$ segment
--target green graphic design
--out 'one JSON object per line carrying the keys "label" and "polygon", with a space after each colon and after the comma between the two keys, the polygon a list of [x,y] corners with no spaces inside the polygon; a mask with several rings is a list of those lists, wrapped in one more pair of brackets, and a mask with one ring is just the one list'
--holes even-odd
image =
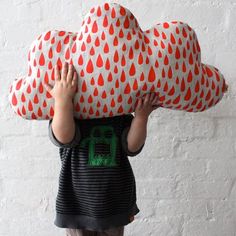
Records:
{"label": "green graphic design", "polygon": [[[117,166],[116,159],[116,147],[118,140],[117,136],[116,135],[112,126],[96,126],[91,129],[90,136],[82,140],[81,144],[80,142],[81,147],[85,147],[88,142],[89,154],[88,161],[88,165],[96,167],[97,166],[105,166],[112,167]],[[107,146],[108,147],[109,153],[97,153],[95,152],[95,148],[96,144],[103,144]]]}

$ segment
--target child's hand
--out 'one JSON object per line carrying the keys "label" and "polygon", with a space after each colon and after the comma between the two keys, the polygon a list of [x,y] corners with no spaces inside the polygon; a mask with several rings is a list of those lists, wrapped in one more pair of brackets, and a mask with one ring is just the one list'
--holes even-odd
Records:
{"label": "child's hand", "polygon": [[228,86],[225,82],[225,85],[223,89],[223,93],[226,93],[228,90]]}
{"label": "child's hand", "polygon": [[65,62],[62,69],[62,76],[60,73],[59,69],[57,65],[55,67],[55,83],[53,88],[50,84],[43,83],[47,91],[52,95],[55,100],[63,101],[68,101],[68,100],[72,101],[76,91],[78,79],[77,81],[77,74],[72,64],[69,65],[69,71],[68,68],[68,63]]}
{"label": "child's hand", "polygon": [[137,117],[148,118],[148,117],[153,110],[154,110],[161,106],[159,105],[157,105],[158,100],[158,96],[154,93],[147,93],[144,98],[139,98],[138,101],[137,105],[135,109],[135,117]]}

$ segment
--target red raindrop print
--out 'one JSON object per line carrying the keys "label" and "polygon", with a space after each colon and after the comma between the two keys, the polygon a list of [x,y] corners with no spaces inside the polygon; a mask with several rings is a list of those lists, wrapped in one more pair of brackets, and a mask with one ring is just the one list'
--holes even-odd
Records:
{"label": "red raindrop print", "polygon": [[180,59],[180,52],[178,47],[176,47],[175,57],[176,59]]}
{"label": "red raindrop print", "polygon": [[39,117],[42,117],[42,111],[40,107],[38,109],[38,113],[37,113]]}
{"label": "red raindrop print", "polygon": [[65,59],[68,60],[70,59],[70,52],[69,48],[68,48],[65,55]]}
{"label": "red raindrop print", "polygon": [[49,31],[45,34],[44,39],[45,41],[46,39],[46,41],[50,39],[51,33],[51,31]]}
{"label": "red raindrop print", "polygon": [[154,35],[157,37],[161,36],[160,35],[157,29],[155,27],[154,30]]}
{"label": "red raindrop print", "polygon": [[83,42],[81,46],[81,51],[85,51],[86,50],[86,46],[84,42]]}
{"label": "red raindrop print", "polygon": [[169,42],[168,45],[168,53],[171,54],[172,54],[173,51],[171,46]]}
{"label": "red raindrop print", "polygon": [[29,111],[33,111],[33,109],[32,102],[30,100],[28,104],[28,109]]}
{"label": "red raindrop print", "polygon": [[79,65],[83,65],[83,58],[81,54],[78,59],[78,63]]}
{"label": "red raindrop print", "polygon": [[122,29],[121,27],[119,34],[119,38],[123,38],[124,36],[124,34]]}
{"label": "red raindrop print", "polygon": [[163,41],[161,39],[161,45],[162,49],[165,49],[165,45]]}
{"label": "red raindrop print", "polygon": [[118,45],[118,39],[116,35],[113,41],[113,45],[116,46]]}
{"label": "red raindrop print", "polygon": [[105,99],[107,98],[107,95],[105,89],[102,94],[102,98]]}
{"label": "red raindrop print", "polygon": [[22,110],[22,114],[25,115],[26,115],[26,111],[24,106],[23,104]]}
{"label": "red raindrop print", "polygon": [[103,49],[104,53],[109,53],[109,46],[107,42],[106,42],[104,46],[104,51]]}
{"label": "red raindrop print", "polygon": [[89,43],[91,42],[91,36],[90,33],[87,37],[87,38],[86,42]]}
{"label": "red raindrop print", "polygon": [[174,95],[175,91],[174,85],[168,93],[169,97],[170,96]]}
{"label": "red raindrop print", "polygon": [[130,94],[131,89],[129,83],[128,83],[125,88],[124,93],[126,94]]}
{"label": "red raindrop print", "polygon": [[126,76],[124,70],[122,70],[121,77],[120,78],[121,82],[125,82],[126,80]]}
{"label": "red raindrop print", "polygon": [[168,90],[168,83],[166,81],[164,88],[164,92],[167,92]]}
{"label": "red raindrop print", "polygon": [[67,35],[64,40],[64,44],[68,44],[69,40],[69,35]]}
{"label": "red raindrop print", "polygon": [[98,78],[98,84],[99,86],[103,86],[104,84],[104,80],[102,75],[101,72]]}
{"label": "red raindrop print", "polygon": [[13,93],[12,100],[12,105],[16,106],[17,104],[17,99],[15,93]]}
{"label": "red raindrop print", "polygon": [[101,7],[99,6],[97,10],[97,15],[98,17],[101,16]]}
{"label": "red raindrop print", "polygon": [[22,80],[24,79],[20,79],[17,83],[16,86],[16,90],[19,90],[21,88]]}
{"label": "red raindrop print", "polygon": [[100,41],[98,37],[97,37],[95,41],[95,46],[98,47],[100,46]]}
{"label": "red raindrop print", "polygon": [[134,81],[133,88],[133,90],[137,90],[138,88],[138,83],[136,78]]}
{"label": "red raindrop print", "polygon": [[33,102],[36,104],[40,103],[39,102],[39,100],[37,94],[35,94]]}
{"label": "red raindrop print", "polygon": [[88,73],[93,73],[94,69],[92,60],[90,58],[86,67],[87,74]]}
{"label": "red raindrop print", "polygon": [[156,77],[155,71],[154,70],[152,65],[149,71],[148,80],[150,82],[151,82],[155,81]]}
{"label": "red raindrop print", "polygon": [[164,60],[164,64],[167,65],[169,64],[169,60],[167,55],[166,55]]}
{"label": "red raindrop print", "polygon": [[192,53],[190,53],[189,60],[190,65],[194,64],[193,63],[193,57]]}
{"label": "red raindrop print", "polygon": [[41,81],[39,87],[39,92],[42,94],[44,90],[42,83]]}
{"label": "red raindrop print", "polygon": [[32,87],[33,85],[33,88],[36,88],[36,81],[34,77],[33,83]]}
{"label": "red raindrop print", "polygon": [[199,81],[197,81],[195,87],[195,92],[198,93],[200,89]]}
{"label": "red raindrop print", "polygon": [[91,95],[89,95],[88,102],[89,103],[93,103],[93,99]]}
{"label": "red raindrop print", "polygon": [[109,28],[109,34],[112,35],[114,34],[114,29],[112,23]]}
{"label": "red raindrop print", "polygon": [[115,63],[117,63],[119,59],[118,51],[116,49],[114,56],[113,60],[114,60]]}
{"label": "red raindrop print", "polygon": [[111,17],[114,18],[116,17],[116,12],[113,6],[111,13]]}
{"label": "red raindrop print", "polygon": [[211,97],[211,90],[209,90],[205,99],[206,99],[207,102]]}
{"label": "red raindrop print", "polygon": [[185,38],[187,37],[187,34],[185,28],[183,28],[182,33]]}
{"label": "red raindrop print", "polygon": [[91,47],[90,52],[90,54],[91,56],[95,54],[95,51],[93,47]]}
{"label": "red raindrop print", "polygon": [[52,47],[50,47],[48,54],[49,59],[50,59],[54,56],[53,55]]}
{"label": "red raindrop print", "polygon": [[143,57],[141,52],[140,52],[138,60],[138,62],[140,65],[143,64]]}
{"label": "red raindrop print", "polygon": [[104,41],[106,38],[104,31],[103,30],[101,37],[102,40]]}
{"label": "red raindrop print", "polygon": [[184,99],[187,101],[190,100],[191,96],[191,91],[190,87],[189,87],[186,94]]}
{"label": "red raindrop print", "polygon": [[103,65],[103,60],[100,54],[99,54],[97,58],[97,62],[96,63],[97,67],[102,67]]}
{"label": "red raindrop print", "polygon": [[31,93],[31,88],[30,84],[29,84],[26,91],[28,92],[26,93]]}
{"label": "red raindrop print", "polygon": [[44,81],[47,85],[49,81],[48,74],[46,71],[44,78]]}
{"label": "red raindrop print", "polygon": [[107,58],[105,66],[106,70],[109,70],[110,68],[110,62],[108,58]]}
{"label": "red raindrop print", "polygon": [[108,25],[108,18],[106,14],[103,21],[103,27],[107,27]]}
{"label": "red raindrop print", "polygon": [[87,86],[85,80],[84,80],[82,84],[82,92],[86,92],[87,90]]}
{"label": "red raindrop print", "polygon": [[171,42],[172,44],[176,44],[176,41],[174,36],[171,32]]}
{"label": "red raindrop print", "polygon": [[129,73],[130,76],[134,76],[136,72],[135,66],[133,62],[130,68]]}
{"label": "red raindrop print", "polygon": [[23,102],[27,101],[26,100],[24,93],[22,93],[21,100]]}
{"label": "red raindrop print", "polygon": [[108,80],[110,83],[113,79],[111,71],[108,76]]}
{"label": "red raindrop print", "polygon": [[164,21],[163,26],[165,29],[169,28],[169,23],[165,22]]}
{"label": "red raindrop print", "polygon": [[126,11],[124,7],[120,6],[120,13],[123,17],[126,13]]}
{"label": "red raindrop print", "polygon": [[95,87],[93,95],[96,96],[98,96],[98,89],[96,88]]}
{"label": "red raindrop print", "polygon": [[213,72],[212,71],[209,67],[206,66],[206,68],[205,66],[206,72],[208,76],[208,77],[212,77],[213,76]]}
{"label": "red raindrop print", "polygon": [[190,83],[191,83],[193,78],[192,71],[190,70],[188,75],[187,82]]}
{"label": "red raindrop print", "polygon": [[125,29],[129,28],[129,19],[127,15],[124,22],[124,28],[127,28]]}
{"label": "red raindrop print", "polygon": [[61,51],[61,41],[59,41],[56,48],[57,53],[60,53]]}
{"label": "red raindrop print", "polygon": [[168,78],[171,79],[173,74],[172,73],[172,69],[170,65],[169,67],[168,74]]}
{"label": "red raindrop print", "polygon": [[121,65],[123,66],[127,65],[126,64],[125,56],[123,55],[122,54]]}
{"label": "red raindrop print", "polygon": [[181,85],[181,91],[182,93],[185,89],[185,83],[184,78],[182,78]]}
{"label": "red raindrop print", "polygon": [[133,59],[134,55],[132,47],[130,47],[129,54],[129,59]]}
{"label": "red raindrop print", "polygon": [[39,59],[39,65],[42,66],[45,64],[45,60],[44,55],[42,52]]}

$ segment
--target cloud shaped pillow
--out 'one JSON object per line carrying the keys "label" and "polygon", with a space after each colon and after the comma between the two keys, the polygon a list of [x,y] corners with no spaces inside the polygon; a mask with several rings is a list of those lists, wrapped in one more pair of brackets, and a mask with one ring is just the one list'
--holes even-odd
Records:
{"label": "cloud shaped pillow", "polygon": [[25,119],[51,119],[54,114],[54,99],[45,89],[44,82],[54,85],[54,67],[57,63],[60,69],[65,61],[73,64],[78,74],[78,86],[74,101],[74,116],[81,119],[88,119],[120,115],[133,112],[138,98],[149,92],[155,92],[159,97],[159,104],[164,108],[194,112],[201,112],[215,105],[222,99],[225,86],[225,79],[217,68],[202,63],[200,46],[195,32],[188,24],[178,21],[160,23],[145,31],[141,29],[134,15],[127,8],[115,3],[104,3],[104,4],[93,7],[85,17],[78,32],[69,32],[54,30],[42,33],[31,45],[28,55],[28,75],[14,80],[10,87],[9,99],[14,112]]}

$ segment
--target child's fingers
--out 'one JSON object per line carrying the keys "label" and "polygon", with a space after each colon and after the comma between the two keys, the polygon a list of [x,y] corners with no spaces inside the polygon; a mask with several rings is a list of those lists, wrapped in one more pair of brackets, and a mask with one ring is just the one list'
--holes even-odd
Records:
{"label": "child's fingers", "polygon": [[139,97],[138,102],[136,106],[136,109],[139,110],[142,106],[142,98],[140,98]]}
{"label": "child's fingers", "polygon": [[149,101],[150,95],[150,93],[146,94],[146,95],[144,99],[144,103],[143,101],[144,105],[147,105]]}
{"label": "child's fingers", "polygon": [[156,95],[153,100],[152,102],[153,106],[155,104],[157,104],[158,100],[158,96]]}
{"label": "child's fingers", "polygon": [[155,98],[155,93],[151,93],[149,103],[152,103]]}
{"label": "child's fingers", "polygon": [[66,81],[68,70],[68,64],[66,61],[63,65],[62,72],[62,80],[65,80]]}
{"label": "child's fingers", "polygon": [[43,85],[48,92],[49,92],[54,88],[49,84],[43,83]]}
{"label": "child's fingers", "polygon": [[78,80],[78,76],[76,71],[74,71],[73,75],[72,86],[77,86]]}
{"label": "child's fingers", "polygon": [[67,76],[67,82],[71,84],[73,77],[73,75],[74,69],[72,64],[69,65],[69,70]]}
{"label": "child's fingers", "polygon": [[57,65],[55,65],[55,71],[54,69],[55,73],[55,81],[60,81],[60,74],[59,69]]}

